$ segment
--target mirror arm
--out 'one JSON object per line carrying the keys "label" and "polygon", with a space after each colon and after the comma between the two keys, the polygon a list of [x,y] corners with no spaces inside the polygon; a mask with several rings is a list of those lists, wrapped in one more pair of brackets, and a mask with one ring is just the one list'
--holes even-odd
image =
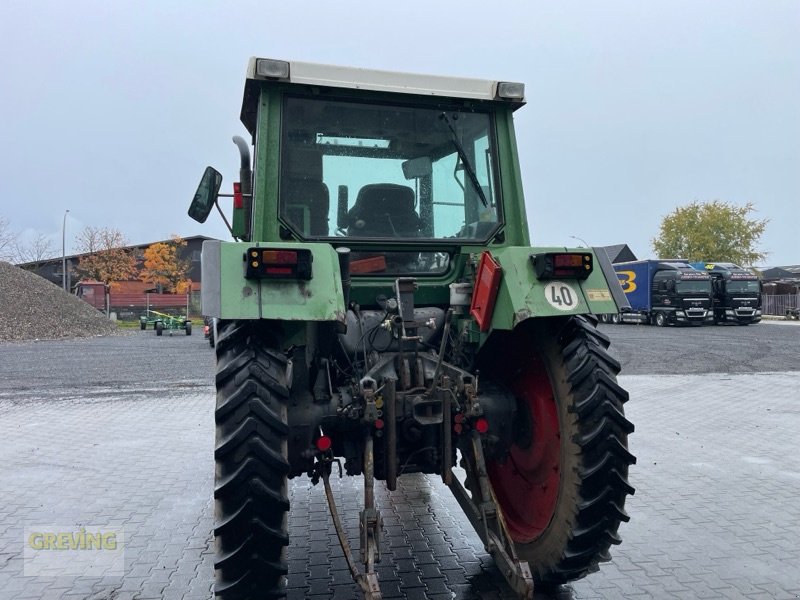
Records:
{"label": "mirror arm", "polygon": [[225,224],[234,240],[237,240],[236,236],[233,235],[233,231],[231,226],[220,206],[217,200],[215,200],[214,204],[216,207]]}

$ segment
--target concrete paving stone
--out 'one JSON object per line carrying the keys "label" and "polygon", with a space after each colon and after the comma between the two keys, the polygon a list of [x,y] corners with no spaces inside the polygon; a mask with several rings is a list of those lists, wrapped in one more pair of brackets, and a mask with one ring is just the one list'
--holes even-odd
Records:
{"label": "concrete paving stone", "polygon": [[330,588],[332,592],[331,600],[351,600],[359,598],[360,592],[357,586],[352,584],[346,585],[335,585]]}
{"label": "concrete paving stone", "polygon": [[401,586],[401,582],[398,580],[393,580],[389,581],[381,581],[380,584],[383,598],[390,599],[404,598],[405,596]]}
{"label": "concrete paving stone", "polygon": [[464,570],[459,568],[452,569],[441,569],[441,573],[444,575],[450,586],[463,584],[467,584],[467,579]]}
{"label": "concrete paving stone", "polygon": [[425,584],[426,590],[429,595],[438,594],[444,594],[448,592],[449,588],[447,580],[439,575],[439,577],[429,576],[423,573],[422,578]]}
{"label": "concrete paving stone", "polygon": [[153,569],[147,577],[145,581],[145,585],[154,585],[163,584],[165,585],[169,583],[172,572],[166,569]]}
{"label": "concrete paving stone", "polygon": [[422,529],[408,529],[407,527],[404,531],[406,539],[410,542],[414,541],[419,540],[425,541],[428,546],[430,546],[430,542],[428,538],[424,535]]}
{"label": "concrete paving stone", "polygon": [[402,590],[406,600],[428,600],[429,596],[428,591],[425,587],[416,587],[412,588],[405,588]]}
{"label": "concrete paving stone", "polygon": [[288,569],[289,567],[289,573],[298,573],[304,576],[307,576],[307,568],[310,562],[309,558],[301,559],[291,559],[287,561]]}
{"label": "concrete paving stone", "polygon": [[790,597],[788,589],[789,586],[784,586],[780,584],[772,582],[762,583],[755,584],[756,589],[764,591],[762,592],[772,598]]}
{"label": "concrete paving stone", "polygon": [[413,554],[414,563],[420,566],[425,565],[433,565],[437,564],[436,562],[435,555],[433,551],[421,551]]}
{"label": "concrete paving stone", "polygon": [[173,573],[170,577],[169,581],[165,589],[169,588],[176,589],[187,589],[190,585],[192,581],[193,577],[189,576],[182,575],[178,575]]}
{"label": "concrete paving stone", "polygon": [[455,570],[463,570],[462,566],[460,562],[457,557],[453,556],[437,556],[436,559],[437,563],[439,564],[442,571]]}
{"label": "concrete paving stone", "polygon": [[[398,547],[387,548],[386,554],[387,558],[384,560],[388,560],[391,558],[394,560],[407,559],[411,559],[416,557],[419,553],[413,553],[411,546],[402,546]],[[424,554],[424,550],[420,552]]]}
{"label": "concrete paving stone", "polygon": [[160,599],[167,583],[162,584],[145,582],[142,586],[137,597],[142,600],[154,598],[155,599]]}
{"label": "concrete paving stone", "polygon": [[312,596],[316,594],[323,594],[328,592],[330,587],[330,582],[326,579],[309,579],[307,582],[307,587],[309,595]]}
{"label": "concrete paving stone", "polygon": [[287,590],[287,594],[286,596],[287,600],[308,600],[307,590],[304,588],[292,588]]}
{"label": "concrete paving stone", "polygon": [[312,579],[321,578],[328,578],[330,571],[328,565],[314,565],[309,568],[308,573],[308,577]]}
{"label": "concrete paving stone", "polygon": [[136,576],[125,576],[117,590],[121,592],[126,592],[130,591],[133,592],[141,590],[142,587],[147,579],[147,577],[143,576],[140,577]]}
{"label": "concrete paving stone", "polygon": [[[290,572],[286,579],[286,584],[287,588],[303,588],[307,587],[308,577],[307,572]],[[349,577],[349,571],[348,574]]]}
{"label": "concrete paving stone", "polygon": [[166,588],[162,591],[161,600],[184,600],[186,592],[183,590]]}
{"label": "concrete paving stone", "polygon": [[407,543],[411,549],[413,553],[428,551],[432,548],[427,540],[409,540]]}
{"label": "concrete paving stone", "polygon": [[190,595],[195,595],[210,599],[213,598],[213,586],[207,582],[197,583],[198,582],[191,584],[187,592]]}
{"label": "concrete paving stone", "polygon": [[209,595],[208,592],[204,592],[198,591],[196,592],[191,590],[183,595],[183,600],[211,600],[212,596]]}

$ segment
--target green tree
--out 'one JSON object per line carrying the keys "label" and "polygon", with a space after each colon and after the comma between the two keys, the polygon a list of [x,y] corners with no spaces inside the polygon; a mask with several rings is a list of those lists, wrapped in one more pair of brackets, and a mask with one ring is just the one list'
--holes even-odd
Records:
{"label": "green tree", "polygon": [[761,220],[748,218],[755,210],[751,202],[741,207],[725,201],[714,200],[706,203],[695,202],[678,208],[663,218],[658,237],[652,240],[652,246],[657,256],[663,258],[683,258],[693,261],[709,260],[723,262],[731,262],[744,266],[750,266],[765,259],[767,254],[758,249],[758,244],[768,222],[768,218]]}

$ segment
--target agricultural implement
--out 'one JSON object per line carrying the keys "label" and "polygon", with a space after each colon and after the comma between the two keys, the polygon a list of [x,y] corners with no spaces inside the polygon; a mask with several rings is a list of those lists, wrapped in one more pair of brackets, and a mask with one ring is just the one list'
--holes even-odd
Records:
{"label": "agricultural implement", "polygon": [[[634,458],[626,447],[633,426],[622,412],[628,396],[615,380],[620,367],[607,351],[608,343],[591,314],[615,314],[628,306],[606,254],[585,248],[530,247],[512,113],[525,104],[523,84],[395,73],[253,58],[249,64],[241,116],[254,144],[255,168],[251,167],[249,143],[234,137],[241,156],[240,180],[233,188],[232,242],[204,241],[202,253],[202,313],[216,318],[215,593],[222,599],[285,596],[289,478],[307,475],[313,483],[322,482],[348,565],[366,598],[382,597],[374,565],[380,560],[382,520],[374,500],[375,480],[395,491],[398,479],[408,473],[437,474],[450,489],[517,596],[531,599],[535,582],[559,584],[585,576],[609,558],[632,488],[626,477]],[[363,507],[337,506],[328,480],[335,464],[347,475],[364,477]],[[217,202],[222,176],[210,166],[204,173],[188,214],[203,223]],[[361,568],[357,565],[338,515],[359,510]]]}
{"label": "agricultural implement", "polygon": [[175,316],[149,309],[147,309],[144,315],[140,316],[140,330],[146,330],[150,325],[155,331],[157,336],[162,336],[164,331],[168,331],[171,336],[174,331],[183,330],[187,336],[192,334],[192,325],[191,320],[187,317],[183,317]]}

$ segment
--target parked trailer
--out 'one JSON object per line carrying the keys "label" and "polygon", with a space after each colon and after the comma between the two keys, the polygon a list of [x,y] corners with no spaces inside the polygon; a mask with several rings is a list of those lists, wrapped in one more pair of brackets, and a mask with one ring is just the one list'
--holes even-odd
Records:
{"label": "parked trailer", "polygon": [[80,298],[99,310],[107,312],[122,309],[142,309],[146,311],[152,309],[185,308],[188,314],[189,300],[189,294],[117,292],[108,288],[105,283],[93,281],[84,281],[77,284],[75,294]]}
{"label": "parked trailer", "polygon": [[655,259],[613,264],[622,289],[631,305],[631,311],[619,313],[619,323],[641,323],[652,324],[662,327],[666,325],[689,324],[700,325],[713,322],[711,278],[707,273],[696,269],[684,262]]}
{"label": "parked trailer", "polygon": [[140,328],[143,330],[147,329],[147,325],[151,325],[156,332],[156,336],[161,336],[164,330],[168,330],[171,336],[173,331],[178,330],[184,330],[187,336],[192,334],[192,321],[187,317],[178,317],[171,315],[148,309],[145,314],[140,317]]}

